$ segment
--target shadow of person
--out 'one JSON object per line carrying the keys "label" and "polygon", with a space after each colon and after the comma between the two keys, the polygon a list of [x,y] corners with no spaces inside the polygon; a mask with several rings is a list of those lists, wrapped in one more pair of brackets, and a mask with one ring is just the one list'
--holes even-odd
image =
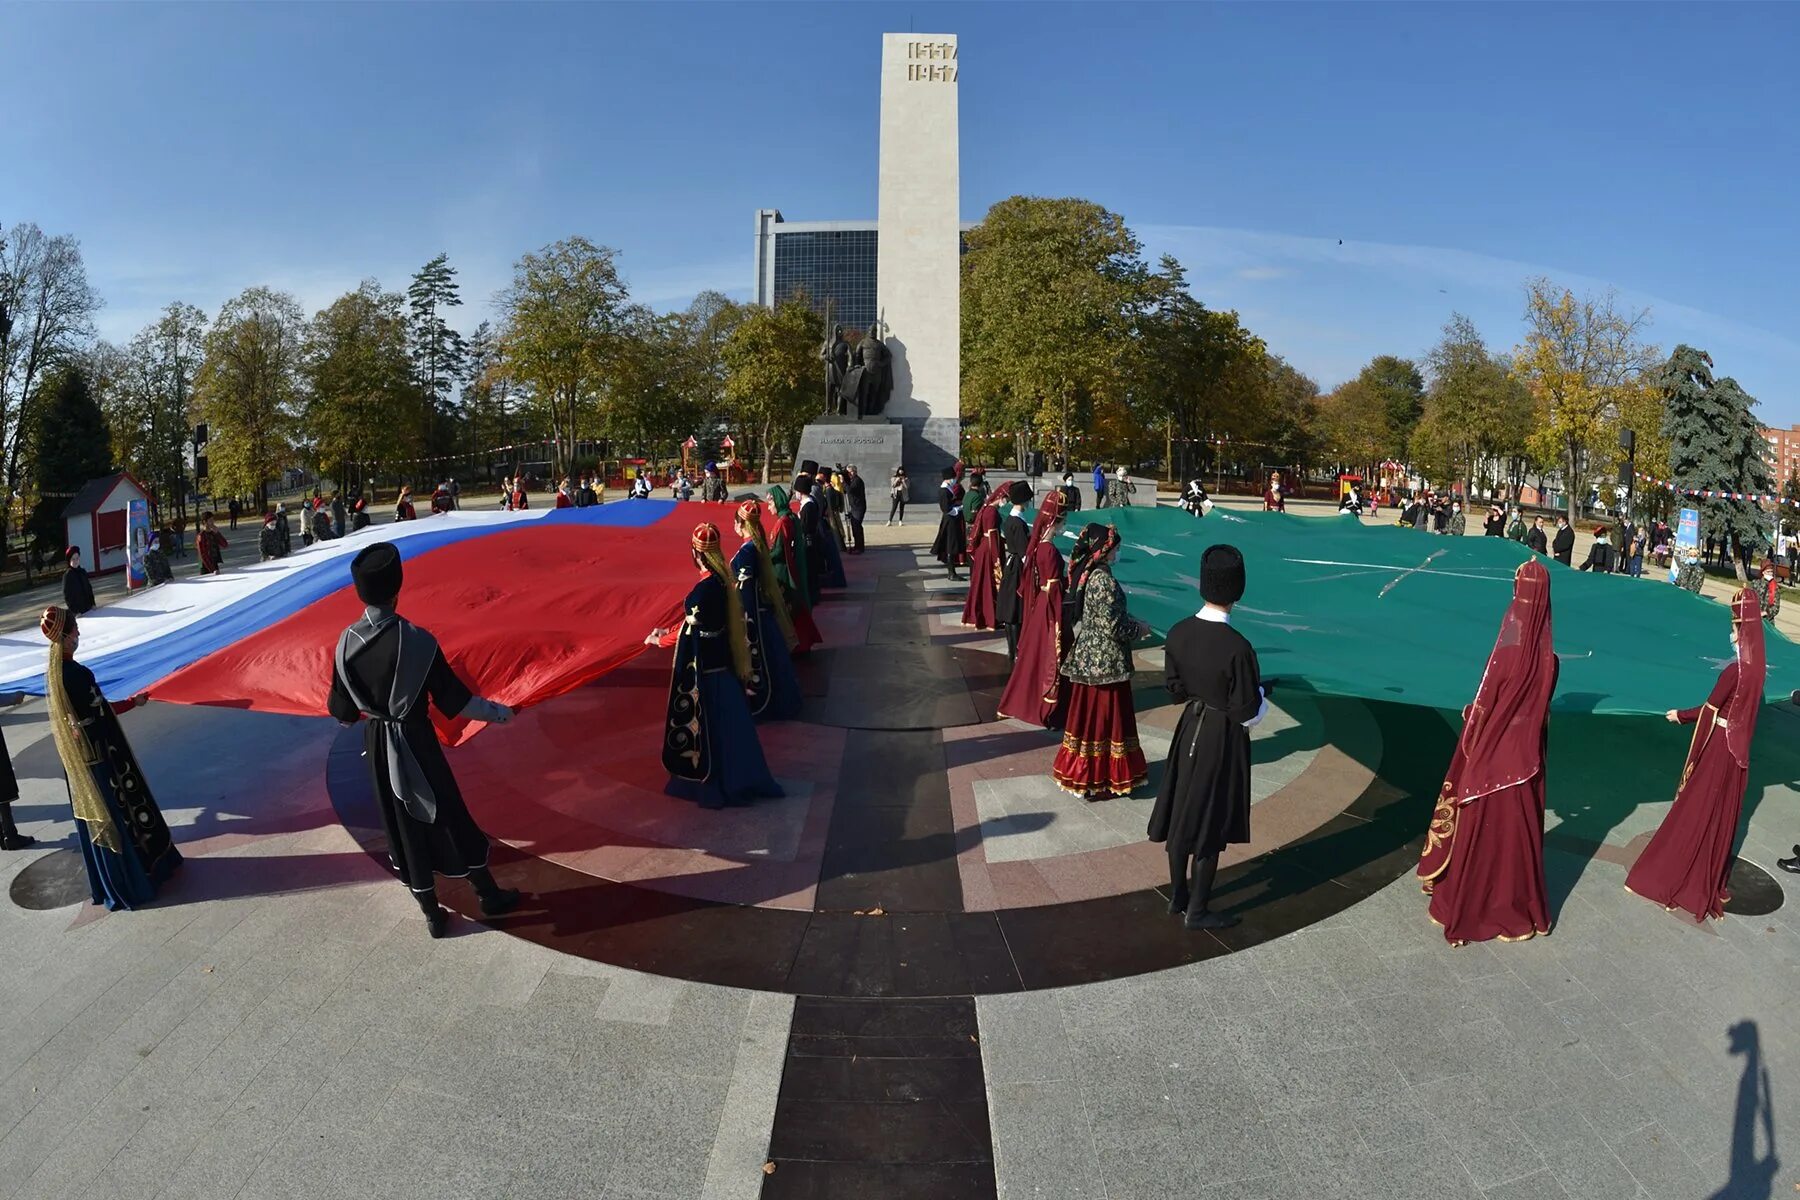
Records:
{"label": "shadow of person", "polygon": [[[1743,1019],[1729,1028],[1729,1053],[1744,1055],[1745,1062],[1738,1088],[1728,1163],[1728,1179],[1721,1189],[1713,1193],[1708,1200],[1772,1200],[1774,1178],[1781,1165],[1775,1151],[1774,1125],[1771,1090],[1767,1068],[1762,1062],[1758,1025],[1753,1021]],[[1757,1158],[1757,1131],[1760,1125],[1765,1154]]]}

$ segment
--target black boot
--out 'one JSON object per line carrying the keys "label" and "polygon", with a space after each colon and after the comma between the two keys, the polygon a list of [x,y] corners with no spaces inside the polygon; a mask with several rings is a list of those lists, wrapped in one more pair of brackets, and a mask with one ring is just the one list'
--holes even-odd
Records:
{"label": "black boot", "polygon": [[449,915],[438,903],[435,889],[428,889],[422,892],[414,891],[413,895],[425,916],[430,936],[435,939],[443,938],[447,930]]}
{"label": "black boot", "polygon": [[12,801],[0,802],[0,851],[15,851],[24,849],[36,844],[36,839],[18,832],[11,809]]}
{"label": "black boot", "polygon": [[1190,930],[1218,929],[1232,927],[1239,923],[1239,918],[1212,912],[1208,907],[1218,862],[1216,854],[1203,857],[1195,856],[1190,899],[1183,925]]}
{"label": "black boot", "polygon": [[1793,857],[1777,860],[1776,864],[1780,869],[1792,873],[1800,874],[1800,844],[1794,844],[1793,849]]}
{"label": "black boot", "polygon": [[1184,916],[1188,907],[1190,895],[1186,857],[1171,854],[1170,859],[1171,895],[1169,910],[1171,915]]}
{"label": "black boot", "polygon": [[519,890],[500,888],[487,868],[475,868],[470,871],[469,878],[478,896],[482,915],[489,917],[499,916],[516,908],[520,900]]}

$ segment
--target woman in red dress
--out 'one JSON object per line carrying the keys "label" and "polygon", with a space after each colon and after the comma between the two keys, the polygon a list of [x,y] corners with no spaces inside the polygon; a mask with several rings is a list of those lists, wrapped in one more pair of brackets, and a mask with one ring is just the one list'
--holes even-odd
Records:
{"label": "woman in red dress", "polygon": [[1048,491],[1040,505],[1020,566],[1018,588],[1021,616],[1020,636],[1015,663],[998,705],[998,715],[1048,728],[1060,726],[1067,693],[1059,672],[1067,644],[1063,624],[1064,563],[1052,541],[1061,523],[1065,501],[1061,490]]}
{"label": "woman in red dress", "polygon": [[1128,615],[1124,596],[1110,570],[1121,543],[1116,527],[1088,524],[1071,554],[1068,589],[1075,636],[1060,672],[1067,678],[1069,695],[1065,733],[1051,773],[1062,789],[1091,801],[1130,794],[1147,779],[1147,765],[1139,742],[1131,687],[1133,642],[1149,634],[1147,626]]}
{"label": "woman in red dress", "polygon": [[1755,594],[1748,588],[1740,591],[1732,603],[1732,640],[1736,649],[1736,660],[1726,665],[1706,702],[1700,707],[1666,713],[1668,721],[1696,725],[1673,806],[1627,876],[1626,888],[1671,910],[1681,908],[1698,920],[1721,917],[1730,896],[1727,888],[1733,847],[1747,781],[1749,754],[1762,698],[1766,672],[1761,611]]}
{"label": "woman in red dress", "polygon": [[1433,814],[1417,874],[1430,901],[1429,914],[1453,946],[1492,939],[1519,941],[1551,931],[1543,858],[1547,714],[1559,670],[1552,646],[1549,574],[1535,557],[1515,572],[1514,594],[1474,699],[1465,711],[1464,725]]}
{"label": "woman in red dress", "polygon": [[976,515],[969,537],[970,553],[970,582],[962,618],[963,625],[985,630],[999,628],[996,612],[997,599],[1002,570],[999,548],[1000,507],[1007,499],[1006,488],[997,489]]}

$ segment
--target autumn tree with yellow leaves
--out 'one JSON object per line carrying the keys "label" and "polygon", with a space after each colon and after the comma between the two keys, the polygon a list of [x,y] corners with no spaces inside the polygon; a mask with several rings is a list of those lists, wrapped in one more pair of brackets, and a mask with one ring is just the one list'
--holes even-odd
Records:
{"label": "autumn tree with yellow leaves", "polygon": [[1649,390],[1645,374],[1657,364],[1657,350],[1639,340],[1649,318],[1648,310],[1621,312],[1613,295],[1577,297],[1541,277],[1527,283],[1526,337],[1513,356],[1513,374],[1528,387],[1538,408],[1529,445],[1543,462],[1555,463],[1563,476],[1568,517],[1574,522],[1590,483],[1618,462],[1617,437],[1622,413],[1643,411],[1643,394]]}

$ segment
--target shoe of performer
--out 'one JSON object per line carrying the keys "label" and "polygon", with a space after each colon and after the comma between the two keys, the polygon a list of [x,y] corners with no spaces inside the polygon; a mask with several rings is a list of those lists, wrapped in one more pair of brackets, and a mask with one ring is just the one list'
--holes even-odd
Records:
{"label": "shoe of performer", "polygon": [[485,867],[470,871],[470,881],[477,893],[482,914],[488,917],[500,916],[516,908],[520,900],[520,891],[500,888],[489,871]]}
{"label": "shoe of performer", "polygon": [[1793,848],[1794,854],[1791,858],[1778,859],[1776,865],[1781,869],[1790,873],[1800,874],[1800,844],[1795,844]]}
{"label": "shoe of performer", "polygon": [[1209,910],[1210,896],[1217,869],[1217,854],[1203,857],[1196,856],[1193,862],[1193,875],[1190,887],[1191,897],[1183,921],[1184,927],[1191,931],[1228,928],[1239,924],[1239,918],[1214,912]]}
{"label": "shoe of performer", "polygon": [[422,892],[413,892],[414,899],[419,905],[427,923],[429,935],[434,939],[442,939],[447,931],[449,920],[449,913],[439,905],[435,889]]}
{"label": "shoe of performer", "polygon": [[16,851],[25,849],[36,844],[36,838],[18,832],[12,813],[10,801],[0,804],[0,851]]}
{"label": "shoe of performer", "polygon": [[1240,923],[1240,918],[1211,911],[1205,911],[1198,914],[1190,912],[1185,915],[1183,920],[1184,928],[1191,931],[1230,928]]}
{"label": "shoe of performer", "polygon": [[480,908],[483,915],[489,917],[499,916],[511,911],[517,907],[521,898],[521,893],[516,889],[496,889],[493,893],[479,897]]}

